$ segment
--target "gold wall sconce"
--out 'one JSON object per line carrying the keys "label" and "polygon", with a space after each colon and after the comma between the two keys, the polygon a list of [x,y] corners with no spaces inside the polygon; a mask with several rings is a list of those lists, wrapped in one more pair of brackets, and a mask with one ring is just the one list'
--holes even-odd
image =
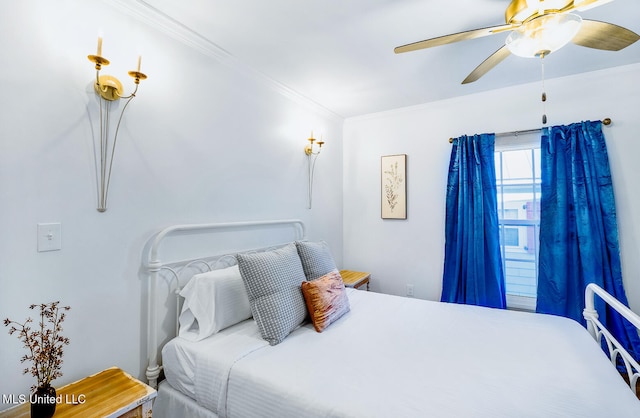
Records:
{"label": "gold wall sconce", "polygon": [[325,142],[322,140],[322,136],[319,141],[313,137],[313,132],[312,130],[311,135],[308,139],[309,143],[305,146],[304,151],[307,157],[308,167],[308,209],[311,209],[312,205],[312,195],[313,179],[316,160],[320,153]]}
{"label": "gold wall sconce", "polygon": [[[103,66],[109,65],[110,61],[102,56],[102,37],[99,37],[96,55],[88,55],[88,59],[95,64],[96,76],[94,87],[96,93],[99,97],[100,109],[100,141],[99,148],[100,156],[99,167],[96,166],[98,183],[98,212],[105,212],[107,208],[107,199],[118,133],[124,112],[130,102],[136,95],[140,81],[146,79],[147,75],[140,71],[141,63],[141,56],[138,57],[137,70],[127,72],[134,80],[135,86],[134,90],[129,96],[124,96],[122,83],[116,77],[109,75],[101,75],[100,72]],[[111,106],[113,102],[124,98],[126,101],[118,118],[113,138],[109,136]]]}

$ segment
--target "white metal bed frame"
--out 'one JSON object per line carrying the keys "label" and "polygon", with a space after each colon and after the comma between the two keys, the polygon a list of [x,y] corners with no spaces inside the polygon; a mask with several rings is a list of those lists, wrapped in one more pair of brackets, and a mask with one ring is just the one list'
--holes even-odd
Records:
{"label": "white metal bed frame", "polygon": [[[158,331],[158,293],[157,284],[160,279],[160,273],[164,271],[169,273],[171,280],[175,280],[176,284],[174,291],[176,295],[180,290],[180,283],[181,273],[196,265],[202,266],[205,272],[221,267],[225,260],[234,259],[231,254],[212,255],[198,258],[167,262],[161,261],[159,257],[160,248],[167,239],[173,236],[189,233],[196,234],[207,234],[226,229],[256,230],[261,228],[274,226],[293,227],[294,231],[292,240],[300,240],[306,238],[306,231],[304,223],[298,219],[276,220],[221,223],[197,224],[185,224],[169,226],[156,234],[151,241],[144,255],[144,269],[148,273],[147,318],[147,353],[148,363],[146,371],[146,376],[150,386],[157,388],[158,380],[162,370],[162,366],[158,359],[159,350]],[[250,250],[244,250],[243,252],[259,251],[270,248],[274,248],[284,244],[272,243],[271,246]],[[176,336],[180,305],[176,302]]]}
{"label": "white metal bed frame", "polygon": [[587,329],[599,345],[604,340],[608,349],[610,360],[616,367],[618,358],[622,359],[625,366],[630,388],[638,395],[637,383],[640,379],[640,365],[613,336],[598,319],[598,314],[595,308],[595,295],[597,294],[604,302],[615,310],[635,326],[636,330],[640,330],[640,317],[603,289],[595,284],[591,283],[585,288],[585,307],[583,315],[587,322]]}
{"label": "white metal bed frame", "polygon": [[[158,334],[158,314],[157,309],[158,299],[157,282],[162,271],[168,272],[176,282],[175,293],[180,291],[180,273],[197,264],[204,266],[205,271],[221,267],[221,260],[232,258],[230,254],[225,254],[178,261],[162,262],[159,257],[160,248],[167,238],[183,233],[207,234],[226,229],[241,228],[249,230],[270,226],[290,226],[295,229],[293,240],[305,239],[306,231],[304,223],[298,219],[279,220],[200,224],[185,224],[169,226],[156,234],[151,241],[145,254],[145,269],[149,276],[148,281],[147,344],[148,365],[146,371],[146,376],[150,386],[156,388],[162,368],[158,360],[159,347]],[[630,387],[638,395],[637,385],[640,381],[640,365],[613,336],[598,319],[598,314],[595,308],[595,294],[640,330],[640,317],[596,284],[589,284],[585,290],[585,307],[583,315],[587,323],[587,329],[598,344],[605,342],[608,349],[610,359],[615,367],[619,357],[625,366]],[[258,251],[283,245],[283,243],[243,252]],[[179,304],[176,304],[176,326],[175,335],[177,335],[177,324],[179,313]]]}

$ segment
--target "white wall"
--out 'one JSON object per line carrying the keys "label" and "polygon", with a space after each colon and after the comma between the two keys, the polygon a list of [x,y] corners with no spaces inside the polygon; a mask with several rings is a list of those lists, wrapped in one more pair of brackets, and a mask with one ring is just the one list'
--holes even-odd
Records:
{"label": "white wall", "polygon": [[[414,283],[417,298],[439,299],[443,252],[444,191],[450,148],[447,138],[468,133],[514,130],[539,126],[540,112],[538,83],[347,120],[343,133],[342,121],[255,75],[189,47],[114,7],[111,1],[83,0],[0,2],[1,101],[0,110],[0,318],[25,319],[30,304],[58,300],[72,307],[64,328],[72,343],[65,352],[64,375],[54,383],[58,386],[115,364],[140,378],[146,365],[143,329],[141,259],[143,246],[156,230],[172,223],[213,222],[297,217],[307,221],[309,239],[327,239],[340,267],[372,271],[372,290],[404,295],[406,283]],[[634,210],[640,202],[640,191],[634,185],[640,170],[636,160],[640,146],[633,133],[639,130],[640,66],[547,81],[549,123],[568,123],[584,119],[613,118],[615,125],[605,128],[616,189],[625,282],[633,309],[640,311],[639,263],[640,221]],[[139,51],[143,55],[142,70],[150,75],[127,110],[120,134],[107,213],[97,213],[93,143],[96,133],[97,102],[92,90],[93,68],[85,56],[95,52],[98,31],[104,32],[103,54],[113,61],[106,72],[120,77],[128,92],[132,85],[125,72],[134,68]],[[380,155],[408,153],[409,218],[405,222],[380,220]],[[19,342],[2,329],[0,340],[0,394],[27,393],[34,379],[23,374],[19,358],[25,353]],[[310,130],[322,131],[327,144],[317,164],[313,210],[306,210],[306,161],[301,149]],[[44,222],[62,222],[63,250],[41,254],[36,251],[36,224]]]}
{"label": "white wall", "polygon": [[[72,308],[64,325],[64,335],[72,339],[64,356],[63,377],[54,382],[58,386],[115,364],[139,377],[146,366],[143,332],[141,257],[143,246],[154,232],[169,224],[295,218],[306,220],[309,239],[326,239],[340,265],[342,249],[342,120],[260,77],[190,47],[141,22],[112,3],[93,0],[63,0],[52,2],[30,0],[0,3],[1,100],[0,117],[0,317],[22,320],[34,312],[27,309],[30,304],[58,300]],[[104,72],[121,78],[127,92],[134,86],[126,71],[135,68],[138,53],[142,54],[142,70],[149,76],[128,108],[118,140],[107,213],[96,212],[96,183],[92,141],[97,133],[97,102],[91,86],[96,73],[86,56],[95,53],[99,30],[104,34],[103,54],[113,62]],[[35,378],[23,375],[19,358],[25,353],[19,341],[2,327],[0,338],[0,394],[27,394]],[[302,150],[311,129],[323,133],[326,144],[316,166],[313,210],[306,209],[306,158]],[[45,222],[62,222],[62,251],[41,253],[36,252],[36,224]]]}
{"label": "white wall", "polygon": [[[344,260],[345,266],[372,272],[372,290],[401,295],[406,295],[406,284],[415,284],[415,297],[436,300],[440,299],[444,252],[445,187],[451,147],[447,138],[468,134],[530,129],[541,125],[540,83],[483,93],[382,113],[347,119],[344,130]],[[640,64],[611,70],[546,81],[548,125],[612,118],[613,125],[604,127],[616,196],[624,283],[632,309],[640,313],[640,212],[640,189],[636,184],[640,174],[638,159],[640,151],[638,110],[640,106]],[[401,153],[408,154],[408,220],[382,220],[380,216],[380,156]]]}

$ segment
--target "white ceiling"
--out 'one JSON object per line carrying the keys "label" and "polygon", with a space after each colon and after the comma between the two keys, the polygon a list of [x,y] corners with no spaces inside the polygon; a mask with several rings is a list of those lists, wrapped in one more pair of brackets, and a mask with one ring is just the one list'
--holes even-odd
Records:
{"label": "white ceiling", "polygon": [[[542,68],[537,60],[511,56],[475,83],[461,85],[461,81],[483,60],[503,45],[507,33],[396,55],[392,50],[397,46],[442,35],[504,23],[504,12],[510,0],[193,0],[138,0],[139,4],[156,14],[165,15],[216,46],[251,71],[259,73],[342,117],[348,117],[381,111],[540,80]],[[570,44],[544,59],[546,78],[552,78],[640,62],[640,41],[619,52],[600,51]],[[640,33],[640,0],[617,0],[579,14],[584,18],[611,22]]]}

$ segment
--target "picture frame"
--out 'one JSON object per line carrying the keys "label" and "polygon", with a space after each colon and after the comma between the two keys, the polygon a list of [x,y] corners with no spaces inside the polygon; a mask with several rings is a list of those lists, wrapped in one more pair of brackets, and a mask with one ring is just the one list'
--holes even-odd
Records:
{"label": "picture frame", "polygon": [[406,168],[407,154],[399,154],[395,155],[381,156],[381,215],[382,219],[407,219],[407,173]]}

